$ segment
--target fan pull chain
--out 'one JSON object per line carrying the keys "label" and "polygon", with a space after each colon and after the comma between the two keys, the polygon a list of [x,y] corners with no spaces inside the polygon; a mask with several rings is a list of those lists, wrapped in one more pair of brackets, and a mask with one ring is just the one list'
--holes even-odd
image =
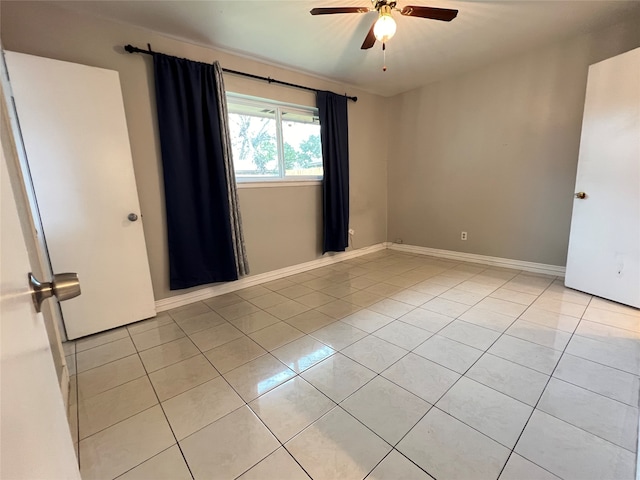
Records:
{"label": "fan pull chain", "polygon": [[386,44],[384,43],[382,44],[383,56],[383,69],[382,67],[383,72],[386,72],[387,69],[386,64]]}

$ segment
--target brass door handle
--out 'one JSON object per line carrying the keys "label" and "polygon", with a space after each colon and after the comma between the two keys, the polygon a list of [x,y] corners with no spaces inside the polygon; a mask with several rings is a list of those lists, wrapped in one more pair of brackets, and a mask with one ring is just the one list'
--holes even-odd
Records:
{"label": "brass door handle", "polygon": [[584,192],[577,192],[576,194],[575,192],[575,197],[579,199],[585,199],[587,196],[588,195]]}

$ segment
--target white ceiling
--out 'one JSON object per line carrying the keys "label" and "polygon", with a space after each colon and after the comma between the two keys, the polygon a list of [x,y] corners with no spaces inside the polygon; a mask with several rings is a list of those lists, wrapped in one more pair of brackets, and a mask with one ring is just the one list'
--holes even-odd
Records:
{"label": "white ceiling", "polygon": [[469,70],[497,59],[585,32],[609,26],[633,16],[640,19],[640,1],[580,0],[561,1],[399,0],[398,8],[410,4],[459,9],[458,17],[450,23],[393,14],[398,26],[397,35],[387,43],[386,72],[382,72],[383,56],[379,42],[370,51],[359,48],[377,13],[310,16],[309,9],[322,6],[370,6],[370,0],[299,0],[129,1],[81,1],[54,2],[66,8],[97,15],[149,29],[176,38],[203,45],[221,48],[260,60],[335,80],[386,96],[394,95],[462,71]]}

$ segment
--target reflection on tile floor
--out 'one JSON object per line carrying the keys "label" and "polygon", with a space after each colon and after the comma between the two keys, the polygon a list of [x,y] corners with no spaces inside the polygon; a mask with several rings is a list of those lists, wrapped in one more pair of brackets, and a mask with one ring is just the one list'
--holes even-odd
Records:
{"label": "reflection on tile floor", "polygon": [[572,479],[634,479],[636,469],[640,362],[640,311],[564,288],[563,279],[385,250],[164,312],[155,318],[65,344],[65,352],[72,371],[71,422],[83,479],[319,479]]}

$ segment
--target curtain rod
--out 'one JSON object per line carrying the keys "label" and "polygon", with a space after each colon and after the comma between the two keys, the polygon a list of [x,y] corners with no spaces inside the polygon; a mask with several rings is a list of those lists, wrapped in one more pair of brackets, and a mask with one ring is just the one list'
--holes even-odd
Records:
{"label": "curtain rod", "polygon": [[[267,77],[247,73],[229,69],[222,68],[223,72],[259,80],[267,81],[269,83],[273,83],[296,88],[314,92],[318,92],[321,90],[297,84],[282,81]],[[139,53],[151,55],[158,53],[151,50],[150,44],[148,44],[148,49],[146,50],[128,44],[123,47],[129,53]],[[343,95],[348,99],[357,102],[357,96],[349,96]]]}

